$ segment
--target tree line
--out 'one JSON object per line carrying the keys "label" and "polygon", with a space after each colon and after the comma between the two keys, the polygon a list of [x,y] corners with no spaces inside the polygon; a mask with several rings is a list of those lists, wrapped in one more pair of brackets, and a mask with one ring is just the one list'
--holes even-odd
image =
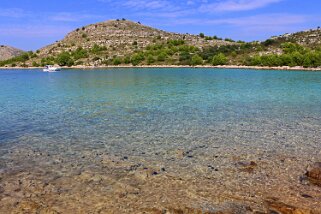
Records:
{"label": "tree line", "polygon": [[[188,45],[184,40],[169,40],[165,42],[158,42],[148,45],[145,49],[133,51],[134,53],[123,56],[108,56],[108,50],[105,46],[94,45],[91,49],[86,49],[79,47],[73,51],[68,51],[60,53],[55,56],[44,57],[39,61],[34,60],[31,65],[35,67],[51,64],[57,64],[61,66],[86,65],[89,62],[96,62],[102,65],[144,65],[189,65],[193,66],[200,65],[237,65],[260,66],[290,66],[317,67],[321,67],[321,48],[317,46],[314,50],[295,43],[287,42],[281,44],[277,44],[272,40],[267,40],[261,43],[254,42],[252,43],[241,43],[222,46],[218,46],[199,48],[192,45]],[[14,67],[18,64],[23,66],[27,62],[37,58],[37,53],[27,52],[19,56],[0,62],[0,66],[10,65]],[[271,52],[270,46],[277,47],[278,52]]]}

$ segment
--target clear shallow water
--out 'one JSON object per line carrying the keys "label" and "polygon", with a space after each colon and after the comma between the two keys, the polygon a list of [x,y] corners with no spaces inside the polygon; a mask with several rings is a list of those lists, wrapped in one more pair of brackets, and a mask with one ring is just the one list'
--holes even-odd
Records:
{"label": "clear shallow water", "polygon": [[[177,136],[189,134],[203,135],[208,129],[222,125],[237,126],[240,122],[260,125],[260,121],[279,121],[285,124],[307,120],[313,125],[320,125],[321,111],[321,73],[304,72],[233,70],[196,69],[182,69],[120,69],[98,70],[67,70],[57,73],[43,73],[36,70],[0,70],[0,142],[5,143],[26,135],[42,135],[50,138],[63,140],[76,139],[83,141],[98,141],[114,136],[124,137],[128,134],[139,133],[140,137],[149,136]],[[188,131],[195,130],[194,134]]]}
{"label": "clear shallow water", "polygon": [[[0,212],[16,209],[17,213],[22,212],[23,200],[32,201],[63,213],[82,211],[101,210],[100,204],[105,204],[104,210],[113,210],[119,214],[120,207],[127,211],[156,206],[161,207],[182,205],[200,207],[215,207],[219,202],[233,200],[237,197],[244,203],[255,200],[259,209],[268,197],[277,197],[283,202],[300,204],[310,208],[320,208],[320,195],[318,189],[301,185],[299,179],[305,172],[307,165],[321,160],[321,72],[313,72],[196,69],[135,69],[80,70],[67,70],[57,73],[44,73],[39,70],[0,70],[0,194]],[[257,167],[253,173],[241,173],[238,161],[256,161]],[[119,199],[114,195],[133,193],[131,197]],[[300,192],[312,195],[310,199],[300,197]],[[158,175],[149,180],[145,170],[152,170],[150,176]]]}

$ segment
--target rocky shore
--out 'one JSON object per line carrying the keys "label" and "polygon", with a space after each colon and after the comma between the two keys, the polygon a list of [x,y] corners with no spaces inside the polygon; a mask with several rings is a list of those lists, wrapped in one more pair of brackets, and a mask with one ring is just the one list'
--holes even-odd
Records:
{"label": "rocky shore", "polygon": [[[199,66],[192,66],[172,65],[143,65],[139,66],[127,65],[120,65],[118,66],[81,66],[63,67],[61,68],[68,69],[89,69],[120,68],[207,68],[228,69],[241,69],[262,70],[279,70],[300,71],[321,71],[321,68],[306,68],[298,66],[299,67],[291,67],[287,66],[279,67],[272,67],[252,66],[244,66],[234,65],[214,66],[207,65]],[[0,67],[0,69],[4,69],[8,70],[13,69],[41,69],[38,67]]]}
{"label": "rocky shore", "polygon": [[37,136],[28,136],[28,138],[20,139],[19,146],[7,146],[1,150],[0,191],[0,213],[149,213],[153,214],[168,213],[175,214],[188,213],[234,214],[250,213],[261,214],[265,213],[274,214],[321,214],[321,189],[319,185],[321,181],[321,165],[307,153],[298,155],[293,150],[285,151],[265,150],[261,148],[237,148],[206,144],[198,144],[189,148],[183,147],[176,149],[145,151],[138,155],[112,154],[107,149],[103,149],[103,144],[81,148],[73,143],[64,144],[55,142],[43,143],[49,139],[42,139]]}

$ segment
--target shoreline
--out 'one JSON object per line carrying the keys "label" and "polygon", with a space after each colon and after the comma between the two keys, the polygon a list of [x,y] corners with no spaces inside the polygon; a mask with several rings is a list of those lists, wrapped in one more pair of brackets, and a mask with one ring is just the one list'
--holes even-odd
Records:
{"label": "shoreline", "polygon": [[[278,67],[256,66],[251,66],[229,65],[216,66],[206,65],[193,66],[185,65],[141,65],[137,66],[129,65],[120,65],[118,66],[80,66],[64,67],[61,68],[65,69],[101,69],[116,68],[205,68],[226,69],[241,69],[262,70],[274,70],[295,71],[321,71],[321,67],[315,68],[306,68],[298,66],[294,67],[286,66]],[[0,70],[7,70],[14,69],[19,70],[38,69],[42,69],[42,67],[0,67]]]}

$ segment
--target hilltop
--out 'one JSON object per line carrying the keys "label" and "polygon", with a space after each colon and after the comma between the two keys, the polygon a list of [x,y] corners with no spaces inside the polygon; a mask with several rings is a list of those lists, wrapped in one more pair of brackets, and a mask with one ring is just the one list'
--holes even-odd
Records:
{"label": "hilltop", "polygon": [[278,36],[271,37],[271,39],[278,43],[290,42],[299,44],[300,45],[311,48],[313,48],[321,45],[321,28],[319,27],[316,29],[312,29],[304,31],[302,31],[294,33],[288,33]]}
{"label": "hilltop", "polygon": [[61,66],[99,66],[122,65],[130,66],[143,65],[226,65],[265,66],[276,67],[280,66],[301,67],[321,67],[321,28],[273,37],[262,42],[249,42],[235,41],[231,39],[223,39],[216,36],[208,36],[201,33],[199,35],[172,33],[157,29],[134,22],[123,19],[102,22],[78,28],[67,34],[65,38],[52,44],[40,49],[36,53],[28,52],[23,54],[15,58],[0,62],[0,66],[4,66],[15,67],[13,66],[34,67],[43,66],[47,64],[57,64]]}
{"label": "hilltop", "polygon": [[0,45],[0,61],[5,60],[21,55],[24,52],[21,50],[13,47],[2,45]]}

